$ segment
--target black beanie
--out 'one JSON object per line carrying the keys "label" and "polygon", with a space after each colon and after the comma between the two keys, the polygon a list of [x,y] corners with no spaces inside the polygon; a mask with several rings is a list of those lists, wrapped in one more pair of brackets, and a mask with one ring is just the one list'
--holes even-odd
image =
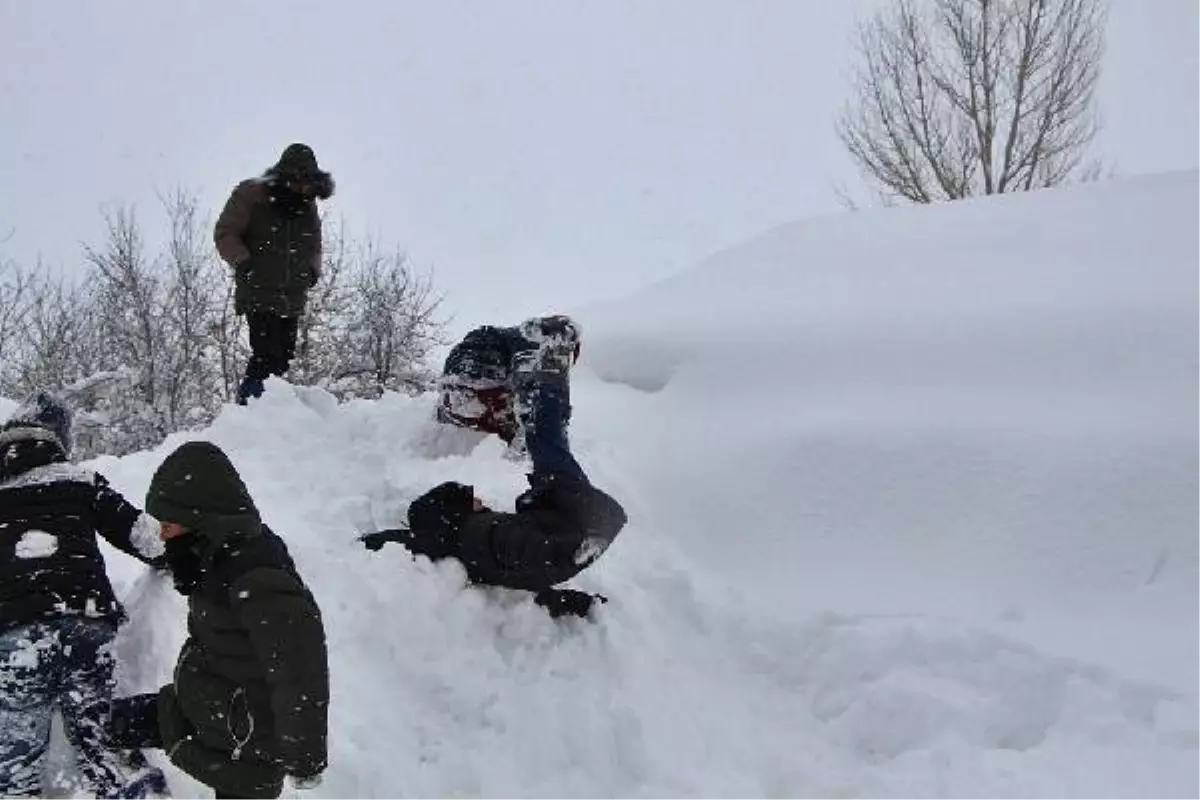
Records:
{"label": "black beanie", "polygon": [[454,539],[466,516],[473,511],[473,487],[455,482],[446,482],[432,489],[414,501],[410,506],[408,512],[408,521],[415,538],[430,536],[435,537],[448,543]]}
{"label": "black beanie", "polygon": [[25,401],[3,424],[2,429],[7,430],[19,428],[39,428],[52,434],[65,455],[69,455],[72,447],[72,415],[63,401],[55,395],[48,392],[39,392],[34,396]]}

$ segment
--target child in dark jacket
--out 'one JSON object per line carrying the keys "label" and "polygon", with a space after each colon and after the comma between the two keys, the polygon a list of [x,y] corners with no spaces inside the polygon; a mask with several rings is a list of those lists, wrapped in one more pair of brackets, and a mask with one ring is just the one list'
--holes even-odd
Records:
{"label": "child in dark jacket", "polygon": [[98,533],[116,548],[150,565],[162,552],[155,521],[130,504],[97,473],[69,463],[72,417],[60,399],[42,392],[20,407],[0,428],[0,796],[39,796],[53,712],[59,710],[82,776],[98,797],[138,796],[150,787],[161,788],[162,774],[140,768],[145,764],[107,748],[105,734],[115,682],[112,644],[123,613],[113,591],[97,541]]}
{"label": "child in dark jacket", "polygon": [[111,732],[114,742],[126,747],[162,747],[174,765],[216,790],[216,797],[271,798],[279,796],[286,775],[297,788],[315,788],[326,766],[329,688],[326,640],[320,607],[301,577],[282,539],[264,524],[244,483],[225,453],[211,442],[186,442],[165,459],[154,475],[146,497],[147,509],[157,517],[176,589],[188,598],[188,638],[179,655],[172,682],[156,693],[118,699]]}
{"label": "child in dark jacket", "polygon": [[360,537],[369,548],[378,549],[386,541],[397,541],[412,552],[437,560],[450,557],[460,562],[473,583],[533,591],[554,617],[565,613],[586,616],[597,596],[552,588],[585,570],[606,550],[626,523],[626,513],[615,499],[592,485],[570,450],[566,430],[570,407],[567,375],[576,342],[566,338],[547,337],[538,348],[517,352],[511,372],[518,414],[533,467],[529,489],[517,498],[514,513],[495,512],[485,507],[469,486],[453,482],[441,484],[415,500],[408,510],[409,528],[384,531]]}

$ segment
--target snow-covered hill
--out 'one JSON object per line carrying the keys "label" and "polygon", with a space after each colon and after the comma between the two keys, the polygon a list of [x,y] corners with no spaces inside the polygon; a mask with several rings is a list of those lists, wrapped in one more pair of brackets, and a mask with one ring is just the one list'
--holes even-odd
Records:
{"label": "snow-covered hill", "polygon": [[[401,521],[407,501],[437,481],[459,478],[504,507],[522,486],[522,476],[493,440],[479,445],[431,424],[432,397],[337,404],[328,395],[275,382],[251,408],[229,407],[204,435],[229,451],[269,523],[284,536],[324,609],[332,652],[331,764],[321,796],[588,795],[1195,796],[1197,792],[1197,174],[1192,173],[934,207],[853,214],[783,227],[624,302],[579,311],[587,339],[574,382],[574,443],[593,480],[626,503],[632,523],[580,585],[611,596],[596,622],[553,622],[521,596],[465,589],[459,569],[358,548],[354,533]],[[113,554],[133,616],[121,644],[127,690],[148,690],[166,680],[183,635],[183,606],[166,585]],[[140,501],[154,467],[182,435],[152,452],[95,462],[119,488]]]}
{"label": "snow-covered hill", "polygon": [[588,366],[608,382],[642,391],[611,423],[640,443],[624,472],[674,530],[685,531],[689,552],[790,605],[936,612],[1020,622],[1011,628],[1030,635],[1047,622],[1046,643],[1087,657],[1114,659],[1144,675],[1194,688],[1197,677],[1197,172],[1014,196],[798,222],[723,253],[628,302],[589,313]]}

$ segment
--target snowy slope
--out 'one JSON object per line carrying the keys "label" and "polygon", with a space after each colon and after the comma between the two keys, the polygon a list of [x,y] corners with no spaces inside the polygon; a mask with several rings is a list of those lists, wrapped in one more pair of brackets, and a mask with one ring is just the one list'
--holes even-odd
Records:
{"label": "snowy slope", "polygon": [[623,475],[635,481],[693,554],[793,605],[936,612],[1006,619],[1029,634],[1052,614],[1075,630],[1066,636],[1053,624],[1042,639],[1094,657],[1116,658],[1147,676],[1194,688],[1197,676],[1197,174],[1193,172],[1027,195],[799,222],[729,251],[620,305],[589,313],[588,365],[606,381],[644,392],[613,419],[641,444]]}
{"label": "snowy slope", "polygon": [[[598,623],[553,622],[519,595],[463,589],[461,571],[355,546],[355,532],[399,522],[407,501],[438,480],[464,479],[499,506],[509,505],[523,478],[493,440],[478,444],[431,425],[432,397],[335,404],[326,394],[275,383],[251,409],[229,407],[204,435],[229,450],[269,523],[284,536],[325,611],[332,658],[332,763],[320,796],[549,795],[1196,796],[1197,792],[1196,187],[1195,173],[938,207],[858,214],[785,226],[622,303],[581,311],[587,343],[574,383],[574,442],[593,480],[627,503],[632,524],[580,584],[612,596]],[[113,554],[133,616],[121,644],[127,690],[147,690],[167,679],[182,636],[183,606],[166,585]],[[121,490],[139,500],[164,453],[187,437],[174,437],[154,452],[96,462]],[[179,791],[197,789],[175,774]]]}

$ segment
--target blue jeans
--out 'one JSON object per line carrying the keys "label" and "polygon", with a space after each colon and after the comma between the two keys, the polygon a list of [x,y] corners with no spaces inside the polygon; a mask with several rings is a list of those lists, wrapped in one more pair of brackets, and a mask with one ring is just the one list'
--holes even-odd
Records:
{"label": "blue jeans", "polygon": [[588,485],[588,479],[570,450],[566,426],[570,416],[570,396],[567,376],[558,372],[538,370],[514,377],[517,408],[525,434],[525,444],[532,462],[534,481],[554,473]]}
{"label": "blue jeans", "polygon": [[105,747],[109,706],[115,686],[112,645],[116,630],[111,622],[80,617],[66,617],[18,627],[0,634],[0,796],[39,796],[42,791],[42,769],[50,737],[52,712],[57,709],[62,715],[66,735],[76,752],[78,767],[94,793],[100,797],[119,797],[124,783],[118,755]]}

